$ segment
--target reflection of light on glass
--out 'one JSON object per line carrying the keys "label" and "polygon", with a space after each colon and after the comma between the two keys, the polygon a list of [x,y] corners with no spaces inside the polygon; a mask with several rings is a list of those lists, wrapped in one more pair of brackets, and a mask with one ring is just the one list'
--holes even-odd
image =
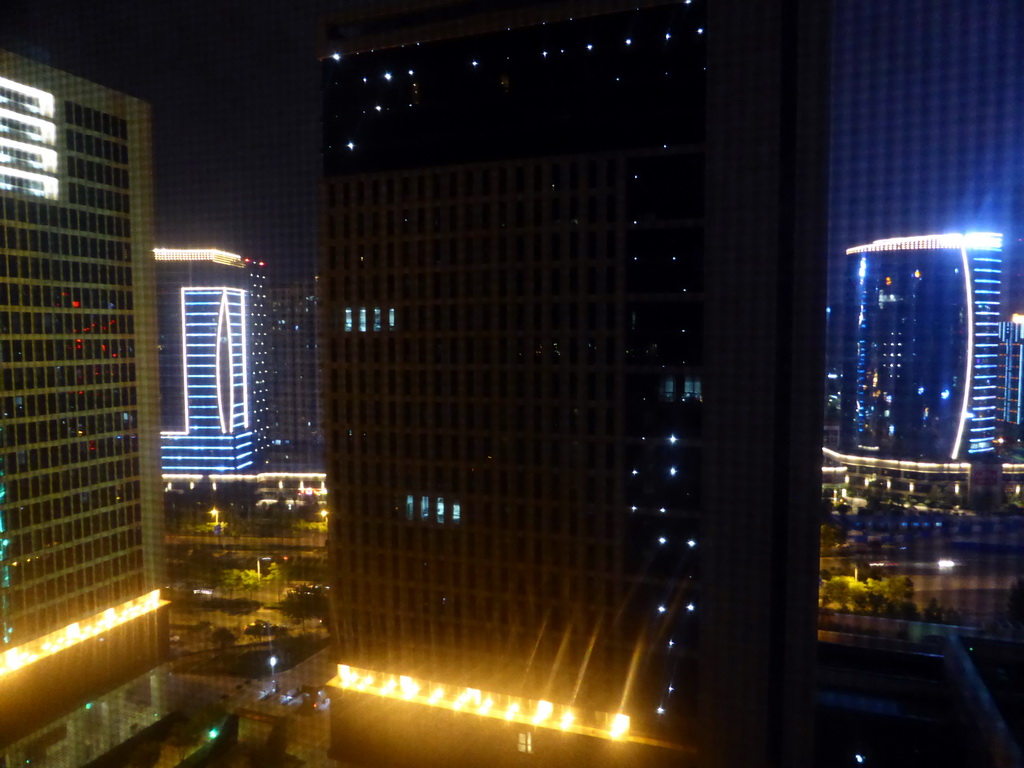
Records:
{"label": "reflection of light on glass", "polygon": [[948,569],[952,568],[956,565],[955,561],[948,559],[940,559],[938,562],[938,567],[941,569]]}

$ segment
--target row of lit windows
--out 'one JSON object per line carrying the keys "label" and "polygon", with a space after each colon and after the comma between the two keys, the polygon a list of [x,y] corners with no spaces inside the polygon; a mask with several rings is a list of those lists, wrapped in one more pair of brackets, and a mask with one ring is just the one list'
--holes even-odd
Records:
{"label": "row of lit windows", "polygon": [[39,96],[23,93],[4,86],[0,86],[0,105],[7,107],[14,106],[24,111],[39,115],[43,114],[44,110]]}
{"label": "row of lit windows", "polygon": [[405,502],[405,513],[407,521],[418,520],[443,524],[447,521],[453,524],[459,524],[461,520],[461,502],[449,500],[446,504],[445,497],[420,496],[418,503],[415,496],[407,494]]}
{"label": "row of lit windows", "polygon": [[53,143],[47,140],[47,135],[42,126],[12,117],[0,116],[0,133],[15,139],[41,143]]}
{"label": "row of lit windows", "polygon": [[[415,275],[414,269],[423,270],[429,277],[446,267],[478,264],[489,269],[497,263],[519,268],[526,266],[548,267],[565,252],[574,260],[583,252],[591,259],[605,258],[616,252],[617,232],[573,232],[535,233],[531,236],[518,233],[498,236],[444,235],[415,240],[389,241],[383,244],[377,242],[331,245],[328,249],[329,266],[334,267],[339,260],[354,270],[382,271],[381,275],[366,278],[376,280],[380,276],[387,277],[390,283],[398,273]],[[567,241],[567,246],[563,249],[562,244]],[[546,243],[551,247],[545,250]]]}
{"label": "row of lit windows", "polygon": [[401,203],[413,199],[422,200],[428,198],[435,199],[454,196],[475,197],[526,193],[528,186],[535,194],[561,188],[566,184],[569,190],[595,189],[601,186],[614,187],[616,180],[617,160],[600,161],[592,159],[586,162],[566,161],[525,166],[472,169],[461,172],[454,171],[447,173],[447,185],[441,173],[368,180],[337,181],[328,185],[328,206],[332,208],[339,202],[342,207]]}
{"label": "row of lit windows", "polygon": [[122,118],[65,100],[65,121],[70,125],[75,125],[93,131],[124,140],[128,139],[128,123]]}
{"label": "row of lit windows", "polygon": [[30,341],[26,340],[0,340],[0,362],[19,364],[38,362],[84,360],[126,359],[134,357],[134,339],[114,339],[106,338],[98,339],[85,338],[79,339]]}
{"label": "row of lit windows", "polygon": [[10,191],[19,192],[37,197],[56,198],[56,191],[53,185],[39,179],[27,178],[4,172],[3,168],[0,168],[0,191]]}

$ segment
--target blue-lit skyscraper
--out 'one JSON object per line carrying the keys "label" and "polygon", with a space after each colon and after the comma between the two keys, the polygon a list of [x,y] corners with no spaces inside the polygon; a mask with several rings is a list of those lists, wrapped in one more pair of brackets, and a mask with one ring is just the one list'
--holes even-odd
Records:
{"label": "blue-lit skyscraper", "polygon": [[183,405],[186,418],[184,433],[163,432],[162,464],[165,472],[185,471],[220,472],[246,469],[253,464],[254,440],[249,403],[250,375],[249,369],[248,292],[242,289],[222,287],[182,287],[181,306],[183,344]]}
{"label": "blue-lit skyscraper", "polygon": [[258,425],[255,411],[256,359],[252,330],[253,304],[251,277],[246,261],[237,255],[214,250],[178,250],[158,249],[154,254],[161,265],[160,306],[160,340],[164,430],[162,434],[162,468],[165,473],[218,473],[242,471],[253,468],[258,454]]}
{"label": "blue-lit skyscraper", "polygon": [[970,233],[891,238],[847,249],[857,276],[856,343],[846,369],[856,380],[853,396],[844,409],[844,448],[848,451],[901,459],[963,460],[994,451],[997,418],[1002,394],[999,325],[1000,290],[1002,279],[1002,235],[995,233]]}

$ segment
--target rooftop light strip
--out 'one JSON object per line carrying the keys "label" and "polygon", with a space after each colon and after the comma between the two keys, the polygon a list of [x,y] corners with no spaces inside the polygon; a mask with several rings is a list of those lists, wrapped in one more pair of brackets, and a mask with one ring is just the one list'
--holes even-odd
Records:
{"label": "rooftop light strip", "polygon": [[356,668],[343,664],[338,666],[338,675],[329,684],[350,692],[393,699],[451,711],[558,731],[568,732],[612,740],[629,740],[630,717],[622,713],[613,714],[587,711],[546,701],[487,692],[477,688],[449,685],[417,679],[404,675],[397,675]]}
{"label": "rooftop light strip", "polygon": [[[861,245],[847,249],[846,253],[850,255],[858,253],[901,250],[961,249],[997,251],[1002,249],[1002,234],[991,232],[973,232],[964,234],[960,233],[939,234],[892,238],[876,240],[869,244]],[[1002,261],[997,259],[988,259],[985,261]]]}
{"label": "rooftop light strip", "polygon": [[243,266],[242,256],[217,249],[185,249],[153,248],[154,258],[158,261],[183,262],[196,261],[206,261],[234,266]]}
{"label": "rooftop light strip", "polygon": [[0,679],[29,665],[92,638],[103,634],[114,628],[152,612],[169,603],[160,599],[160,590],[155,590],[147,594],[108,609],[89,618],[72,624],[0,654]]}

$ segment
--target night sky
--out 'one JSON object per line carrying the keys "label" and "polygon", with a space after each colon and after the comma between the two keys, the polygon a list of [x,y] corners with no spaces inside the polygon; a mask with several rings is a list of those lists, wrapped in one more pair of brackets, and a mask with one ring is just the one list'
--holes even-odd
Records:
{"label": "night sky", "polygon": [[315,55],[316,21],[320,13],[357,4],[347,0],[252,1],[226,0],[188,0],[71,2],[67,0],[4,0],[0,26],[0,47],[146,100],[153,106],[157,241],[160,246],[218,247],[269,263],[271,279],[294,280],[313,276],[316,262],[316,189],[320,172],[319,65]]}

